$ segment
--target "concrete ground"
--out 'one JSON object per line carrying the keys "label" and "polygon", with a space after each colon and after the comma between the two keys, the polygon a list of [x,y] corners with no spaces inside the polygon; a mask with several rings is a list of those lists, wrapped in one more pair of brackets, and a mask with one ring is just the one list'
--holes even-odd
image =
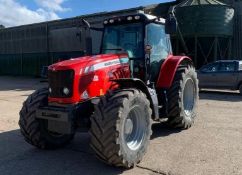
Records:
{"label": "concrete ground", "polygon": [[44,85],[37,80],[25,78],[0,77],[0,174],[5,175],[17,174],[20,175],[51,175],[55,174],[64,175],[74,174],[87,175],[113,175],[120,174],[155,175],[159,174],[164,175],[242,175],[242,97],[236,92],[217,92],[206,91],[201,93],[198,111],[198,117],[195,124],[191,129],[181,131],[167,128],[164,124],[153,124],[153,133],[148,151],[143,160],[136,168],[130,170],[126,170],[105,165],[96,159],[92,151],[88,145],[89,139],[88,134],[77,134],[73,142],[65,148],[52,151],[48,151],[38,150],[25,142],[19,131],[18,122],[19,117],[18,113],[21,108],[22,103],[33,90]]}

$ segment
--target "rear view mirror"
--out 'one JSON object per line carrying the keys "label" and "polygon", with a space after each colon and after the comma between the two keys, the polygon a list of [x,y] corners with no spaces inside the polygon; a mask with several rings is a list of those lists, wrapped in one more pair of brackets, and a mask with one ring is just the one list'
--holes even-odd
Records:
{"label": "rear view mirror", "polygon": [[80,28],[79,32],[77,33],[77,37],[79,37],[80,42],[85,55],[92,55],[92,43],[91,30],[90,32],[91,28],[89,22],[85,21],[87,20],[82,19],[82,23],[80,23],[78,27]]}
{"label": "rear view mirror", "polygon": [[151,53],[152,47],[151,45],[146,45],[145,48],[145,52],[147,53]]}
{"label": "rear view mirror", "polygon": [[166,19],[165,30],[166,34],[176,34],[177,30],[177,21],[175,17],[173,16],[175,15],[169,14],[168,18]]}

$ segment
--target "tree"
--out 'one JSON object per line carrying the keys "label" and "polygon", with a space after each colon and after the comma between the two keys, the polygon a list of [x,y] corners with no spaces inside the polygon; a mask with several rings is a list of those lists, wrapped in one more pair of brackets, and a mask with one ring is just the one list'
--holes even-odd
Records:
{"label": "tree", "polygon": [[0,24],[0,29],[4,29],[5,27],[5,26]]}

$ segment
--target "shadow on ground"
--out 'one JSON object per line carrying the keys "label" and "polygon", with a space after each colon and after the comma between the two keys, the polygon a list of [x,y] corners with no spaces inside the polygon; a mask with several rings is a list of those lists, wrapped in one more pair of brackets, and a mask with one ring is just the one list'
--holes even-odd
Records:
{"label": "shadow on ground", "polygon": [[[129,171],[122,168],[117,168],[106,165],[100,161],[96,158],[94,153],[89,146],[89,135],[85,133],[76,134],[75,138],[72,143],[65,147],[61,149],[48,151],[44,150],[40,150],[26,143],[21,135],[19,130],[12,131],[0,133],[0,174],[15,175],[15,174],[22,175],[51,175],[55,174],[62,175],[68,175],[72,174],[79,175],[116,175],[120,174],[125,171]],[[153,134],[151,139],[167,136],[174,133],[180,132],[181,130],[173,130],[169,128],[163,122],[158,124],[154,124],[152,128],[153,130]]]}
{"label": "shadow on ground", "polygon": [[238,102],[242,101],[242,97],[239,93],[230,91],[217,91],[207,90],[203,90],[202,92],[201,90],[199,97],[200,95],[200,99],[208,100],[221,101]]}
{"label": "shadow on ground", "polygon": [[66,147],[62,149],[49,151],[41,150],[35,148],[27,144],[23,139],[21,135],[19,130],[16,130],[8,132],[0,133],[0,174],[13,175],[17,174],[20,175],[52,175],[56,174],[61,175],[68,175],[72,174],[79,175],[89,175],[87,174],[96,175],[116,175],[122,173],[125,169],[116,168],[108,166],[99,161],[95,156],[91,150],[89,146],[89,136],[86,134],[77,134],[74,140],[71,144]]}
{"label": "shadow on ground", "polygon": [[166,122],[162,122],[160,123],[155,123],[152,125],[152,129],[153,133],[151,137],[151,139],[155,139],[159,137],[164,137],[174,134],[184,131],[181,129],[175,129],[168,126]]}
{"label": "shadow on ground", "polygon": [[47,85],[46,82],[43,82],[42,79],[37,78],[23,77],[16,77],[0,76],[0,91],[8,91],[12,90],[17,91],[25,91],[39,89],[37,88],[43,87]]}

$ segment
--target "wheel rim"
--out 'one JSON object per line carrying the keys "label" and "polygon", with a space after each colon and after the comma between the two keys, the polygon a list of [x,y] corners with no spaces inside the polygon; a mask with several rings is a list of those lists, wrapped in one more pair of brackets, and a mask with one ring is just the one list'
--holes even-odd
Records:
{"label": "wheel rim", "polygon": [[140,108],[141,107],[135,106],[130,111],[127,118],[126,117],[124,128],[124,133],[126,144],[130,150],[135,150],[139,149],[144,139],[145,131],[146,130],[145,125],[145,118],[143,117],[144,113],[143,115]]}
{"label": "wheel rim", "polygon": [[191,114],[193,111],[195,100],[196,96],[195,98],[196,91],[195,93],[195,86],[194,81],[190,78],[191,79],[187,79],[185,85],[183,95],[183,103],[184,111],[186,115],[191,115]]}

